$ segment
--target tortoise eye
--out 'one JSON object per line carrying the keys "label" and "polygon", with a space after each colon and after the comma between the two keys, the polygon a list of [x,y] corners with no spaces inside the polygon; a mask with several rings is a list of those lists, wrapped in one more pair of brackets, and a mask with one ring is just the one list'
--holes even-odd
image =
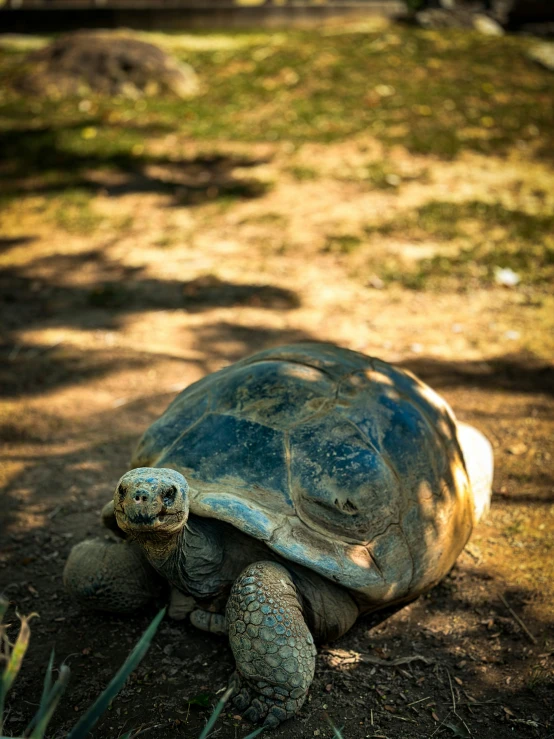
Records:
{"label": "tortoise eye", "polygon": [[127,492],[127,488],[123,485],[122,484],[118,486],[117,492],[119,496],[120,500],[121,500],[126,496]]}
{"label": "tortoise eye", "polygon": [[163,500],[164,505],[168,506],[172,505],[175,501],[176,495],[177,495],[177,491],[176,487],[172,485],[171,487],[167,489],[164,493]]}

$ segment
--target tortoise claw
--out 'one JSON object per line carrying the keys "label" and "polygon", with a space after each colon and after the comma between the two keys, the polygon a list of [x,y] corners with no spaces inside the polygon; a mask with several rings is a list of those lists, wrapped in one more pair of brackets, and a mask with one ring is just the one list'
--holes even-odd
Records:
{"label": "tortoise claw", "polygon": [[284,702],[268,696],[258,693],[254,690],[246,685],[239,674],[235,672],[230,679],[229,686],[233,691],[232,696],[232,704],[241,714],[246,721],[253,724],[263,723],[263,725],[269,728],[274,728],[291,715],[286,709]]}
{"label": "tortoise claw", "polygon": [[250,706],[247,710],[243,712],[244,719],[253,724],[260,723],[266,714],[267,712],[267,706],[264,706],[260,700],[256,697],[252,699]]}
{"label": "tortoise claw", "polygon": [[252,699],[251,691],[243,683],[239,674],[235,670],[229,681],[229,687],[232,691],[231,695],[232,703],[237,710],[241,712],[246,710],[250,704]]}

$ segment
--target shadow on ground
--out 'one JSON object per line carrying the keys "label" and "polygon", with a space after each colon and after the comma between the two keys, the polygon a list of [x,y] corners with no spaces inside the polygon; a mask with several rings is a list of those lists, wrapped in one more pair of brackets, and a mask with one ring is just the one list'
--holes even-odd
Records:
{"label": "shadow on ground", "polygon": [[538,360],[532,356],[523,356],[515,354],[482,361],[453,362],[428,358],[412,359],[404,362],[400,365],[413,372],[432,387],[440,391],[465,386],[491,390],[495,392],[540,393],[554,395],[554,367]]}
{"label": "shadow on ground", "polygon": [[[0,187],[0,198],[11,199],[23,194],[55,195],[74,188],[89,190],[93,193],[100,191],[112,196],[141,192],[165,193],[173,195],[175,205],[197,204],[220,198],[252,198],[262,196],[271,185],[252,177],[236,176],[233,170],[255,167],[268,161],[264,158],[219,154],[201,155],[190,158],[151,155],[141,152],[145,149],[139,142],[141,136],[171,132],[172,127],[131,126],[127,123],[121,127],[110,125],[105,143],[85,145],[81,137],[84,131],[96,131],[95,126],[104,124],[102,119],[88,121],[85,130],[82,122],[36,127],[20,127],[0,132],[0,148],[10,154],[0,169],[4,177],[4,185]],[[133,147],[126,138],[124,144],[118,140],[118,131],[126,136],[130,133],[137,138]]]}
{"label": "shadow on ground", "polygon": [[[0,371],[1,394],[11,397],[27,393],[43,392],[59,385],[104,374],[111,369],[145,366],[150,355],[138,352],[85,351],[61,344],[47,345],[28,344],[18,336],[21,330],[69,327],[87,330],[116,329],[126,315],[159,310],[179,310],[185,313],[196,313],[224,307],[244,306],[281,311],[291,310],[300,306],[300,299],[294,291],[273,285],[233,283],[208,275],[189,280],[165,280],[147,277],[140,268],[128,267],[109,259],[103,252],[93,250],[77,255],[55,255],[37,259],[28,267],[7,267],[0,271],[0,308],[3,318],[0,351],[3,361]],[[259,341],[270,340],[271,330],[253,329],[255,335],[249,336],[249,329],[239,329],[233,341],[237,350],[233,356],[255,350]],[[209,328],[207,337],[198,338],[206,353],[210,344],[229,342],[230,329],[223,324]],[[74,284],[71,279],[82,274],[87,270],[94,271],[95,279],[88,284]],[[302,332],[291,331],[287,340],[298,340],[307,338]],[[287,341],[285,331],[281,337]]]}

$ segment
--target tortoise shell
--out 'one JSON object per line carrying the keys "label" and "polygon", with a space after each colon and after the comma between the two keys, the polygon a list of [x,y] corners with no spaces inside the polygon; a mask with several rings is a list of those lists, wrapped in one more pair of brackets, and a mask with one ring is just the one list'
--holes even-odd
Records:
{"label": "tortoise shell", "polygon": [[469,537],[473,523],[473,501],[452,411],[444,400],[412,374],[374,358],[326,344],[307,343],[265,350],[212,374],[186,388],[141,438],[131,465],[172,468],[185,475],[190,485],[190,510],[194,514],[224,521],[261,541],[280,556],[307,567],[353,591],[368,604],[381,605],[413,597],[434,585],[450,568]]}

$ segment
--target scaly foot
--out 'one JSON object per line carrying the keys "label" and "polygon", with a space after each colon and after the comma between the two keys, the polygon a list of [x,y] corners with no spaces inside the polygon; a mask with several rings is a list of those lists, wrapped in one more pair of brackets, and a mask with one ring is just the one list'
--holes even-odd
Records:
{"label": "scaly foot", "polygon": [[296,588],[288,571],[282,566],[273,562],[260,562],[248,567],[234,583],[227,606],[227,619],[230,643],[237,663],[237,671],[229,683],[234,690],[234,704],[248,721],[274,726],[295,714],[304,702],[314,674],[316,652],[313,639],[304,620]]}

